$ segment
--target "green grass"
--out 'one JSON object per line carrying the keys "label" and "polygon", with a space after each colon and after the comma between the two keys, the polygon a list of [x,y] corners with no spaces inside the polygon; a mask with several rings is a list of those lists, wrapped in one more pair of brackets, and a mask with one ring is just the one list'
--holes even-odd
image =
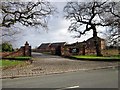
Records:
{"label": "green grass", "polygon": [[31,57],[25,56],[13,57],[9,56],[11,57],[7,57],[7,59],[11,59],[18,60],[27,60],[31,59]]}
{"label": "green grass", "polygon": [[4,67],[2,68],[6,67],[4,68],[8,67],[6,68],[13,66],[22,65],[26,65],[25,62],[25,60],[28,60],[32,58],[30,57],[26,57],[20,56],[22,57],[8,57],[4,59],[6,60],[1,59],[3,60],[0,60],[0,67]]}
{"label": "green grass", "polygon": [[80,59],[78,58],[87,59],[120,59],[120,56],[115,56],[107,57],[101,56],[89,55],[81,55],[77,56],[71,56],[76,58]]}
{"label": "green grass", "polygon": [[26,63],[22,61],[9,60],[0,60],[0,67],[6,67],[15,66],[16,65]]}
{"label": "green grass", "polygon": [[120,58],[120,55],[113,55],[113,57],[116,57]]}
{"label": "green grass", "polygon": [[15,59],[24,60],[31,59],[31,57],[14,57]]}

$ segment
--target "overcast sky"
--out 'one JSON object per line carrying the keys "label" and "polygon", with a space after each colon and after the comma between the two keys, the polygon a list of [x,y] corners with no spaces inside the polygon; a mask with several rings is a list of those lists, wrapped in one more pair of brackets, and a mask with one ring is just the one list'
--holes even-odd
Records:
{"label": "overcast sky", "polygon": [[83,41],[91,37],[92,37],[92,32],[88,32],[85,36],[83,36],[80,38],[74,38],[72,37],[76,34],[72,32],[71,34],[68,30],[68,28],[70,24],[70,22],[64,19],[66,18],[62,17],[64,16],[63,9],[66,4],[66,2],[52,2],[52,4],[56,6],[58,11],[58,13],[57,13],[53,16],[50,18],[48,26],[49,30],[46,31],[40,28],[41,29],[39,29],[28,27],[18,26],[23,30],[19,30],[22,32],[20,33],[19,34],[14,36],[14,41],[12,41],[12,43],[15,48],[18,47],[18,48],[23,45],[24,45],[24,44],[27,40],[32,47],[33,48],[37,47],[42,43],[47,43],[58,42],[62,42],[73,43],[78,41],[80,41],[78,42]]}

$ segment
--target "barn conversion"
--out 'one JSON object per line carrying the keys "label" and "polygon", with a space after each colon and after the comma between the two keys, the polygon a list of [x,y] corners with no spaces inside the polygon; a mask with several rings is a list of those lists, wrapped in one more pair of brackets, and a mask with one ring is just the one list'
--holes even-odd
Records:
{"label": "barn conversion", "polygon": [[[75,55],[83,55],[88,54],[86,55],[96,54],[94,42],[94,38],[92,37],[87,40],[82,42],[78,42],[70,44],[65,43],[67,42],[63,42],[49,43],[42,43],[37,49],[37,51],[42,52],[48,52],[52,54],[59,55],[69,56],[74,54]],[[97,37],[99,47],[101,50],[105,49],[106,45],[105,43],[105,39],[103,39],[99,37]]]}

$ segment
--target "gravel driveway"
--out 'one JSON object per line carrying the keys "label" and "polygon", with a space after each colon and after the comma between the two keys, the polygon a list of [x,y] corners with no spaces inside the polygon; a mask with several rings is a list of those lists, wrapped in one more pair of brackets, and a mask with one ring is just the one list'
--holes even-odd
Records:
{"label": "gravel driveway", "polygon": [[10,69],[3,70],[2,73],[2,78],[11,77],[27,76],[41,75],[46,74],[56,73],[67,72],[71,71],[84,70],[96,69],[110,67],[118,66],[118,62],[111,62],[97,61],[93,61],[79,60],[75,60],[59,57],[61,56],[47,55],[39,53],[32,53],[33,58],[31,59],[33,59],[33,63],[29,65],[22,67],[18,67]]}

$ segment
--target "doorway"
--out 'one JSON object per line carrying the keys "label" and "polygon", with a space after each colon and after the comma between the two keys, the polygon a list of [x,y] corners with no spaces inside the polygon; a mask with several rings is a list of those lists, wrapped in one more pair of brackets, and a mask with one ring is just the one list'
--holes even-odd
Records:
{"label": "doorway", "polygon": [[57,46],[59,47],[56,47],[55,51],[55,55],[57,55],[61,56],[61,46]]}

